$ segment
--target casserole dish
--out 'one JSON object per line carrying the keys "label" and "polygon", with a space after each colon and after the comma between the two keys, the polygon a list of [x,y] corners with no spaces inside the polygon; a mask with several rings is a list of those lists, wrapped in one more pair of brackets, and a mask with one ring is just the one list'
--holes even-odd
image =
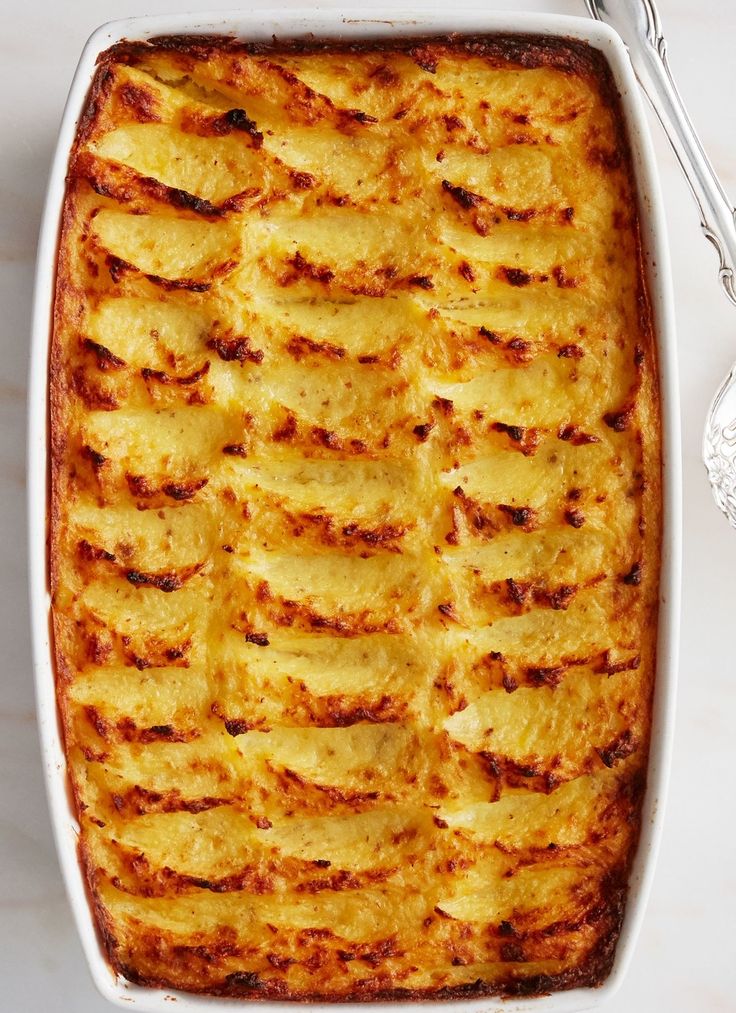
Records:
{"label": "casserole dish", "polygon": [[[532,31],[532,22],[515,19],[513,25],[504,20],[489,19],[480,24],[469,17],[453,19],[453,26],[436,19],[421,19],[401,24],[394,22],[389,26],[368,29],[357,22],[345,19],[344,25],[338,25],[327,20],[310,19],[309,27],[317,37],[329,37],[345,33],[354,38],[367,36],[385,38],[392,33],[408,35],[443,33],[451,29],[483,32]],[[642,200],[641,215],[644,234],[644,254],[650,267],[649,285],[652,295],[654,316],[660,341],[660,358],[664,359],[670,346],[666,339],[669,323],[667,316],[667,302],[662,283],[661,268],[662,263],[661,234],[658,221],[653,223],[652,216],[656,214],[656,200],[654,210]],[[90,80],[85,75],[94,56],[111,42],[121,38],[145,38],[168,32],[186,31],[191,35],[191,22],[184,23],[179,19],[167,19],[164,25],[161,19],[151,19],[145,22],[145,28],[138,24],[122,23],[114,29],[117,34],[110,36],[98,33],[85,54],[70,103],[70,110],[65,120],[65,128],[72,129],[74,119],[80,108],[76,105],[77,91],[81,94]],[[566,21],[549,23],[543,19],[541,24],[535,19],[533,28],[536,32],[548,35],[560,35],[587,40],[605,51],[613,67],[616,82],[622,94],[629,93],[629,99],[633,98],[630,78],[626,79],[626,66],[616,48],[615,38],[604,32],[598,37],[588,24]],[[267,38],[272,33],[282,37],[299,37],[304,34],[304,22],[297,17],[291,27],[283,27],[273,22],[268,23],[268,31],[264,33],[264,26],[255,19],[238,20],[227,24],[196,25],[196,30],[201,33],[215,29],[219,32],[229,31],[252,40]],[[660,673],[657,680],[658,692],[658,701],[655,707],[650,772],[649,790],[650,800],[657,787],[661,769],[657,765],[658,756],[667,745],[667,722],[662,730],[659,712],[662,687],[662,665],[669,657],[669,643],[666,639],[659,644]],[[647,164],[643,146],[645,143],[638,131],[639,122],[634,114],[629,112],[629,127],[640,191],[651,200],[652,192],[652,183],[646,172]],[[68,823],[68,813],[66,826],[71,828],[72,834],[67,833],[65,839],[61,823],[57,822],[62,858],[69,871],[74,848],[74,825]],[[128,997],[139,996],[144,1008],[156,1008],[155,1004],[163,999],[162,995],[136,991],[121,984],[115,993],[119,997],[126,993]],[[42,239],[41,264],[44,256],[50,256],[53,248],[54,211],[50,209]],[[576,1008],[574,1004],[581,1001],[580,996],[572,992],[558,997],[548,1000],[550,1009]],[[662,586],[669,589],[672,585],[667,535],[665,533],[665,549],[662,562]],[[664,376],[662,382],[662,401],[666,416],[671,404],[668,376]],[[44,696],[41,700],[42,727],[44,736],[51,736],[52,726],[44,718]],[[669,630],[667,611],[663,606],[660,624],[660,636],[666,634]],[[62,162],[66,155],[68,136],[62,134],[57,162]],[[48,691],[49,668],[39,672],[39,685]],[[32,480],[32,509],[41,502],[37,489]],[[41,285],[39,288],[37,324],[43,319]],[[34,621],[38,621],[37,610],[44,607],[43,601],[34,596]],[[647,849],[647,832],[645,828],[638,863]],[[33,564],[35,581],[40,571],[36,568],[42,561],[34,555]],[[666,456],[670,452],[669,430],[665,427]],[[31,440],[35,440],[39,434],[32,424]],[[81,883],[77,883],[77,905],[80,900]],[[53,795],[51,804],[58,805],[60,800]],[[579,34],[580,24],[585,25],[586,33]],[[669,468],[665,467],[665,481],[669,481]],[[99,968],[96,977],[99,985],[102,978]],[[631,905],[630,901],[628,920],[632,923]],[[32,448],[32,458],[37,453],[35,442]],[[59,777],[63,769],[62,762],[59,766]],[[654,273],[655,262],[658,266],[658,273]],[[636,868],[634,874],[635,881],[639,874]],[[51,718],[47,710],[45,718]],[[88,933],[87,944],[91,943]],[[133,583],[129,574],[128,579]]]}

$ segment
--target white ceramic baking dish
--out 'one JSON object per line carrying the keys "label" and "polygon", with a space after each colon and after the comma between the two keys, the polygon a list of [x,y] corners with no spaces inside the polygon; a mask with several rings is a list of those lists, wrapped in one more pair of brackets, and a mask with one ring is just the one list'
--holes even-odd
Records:
{"label": "white ceramic baking dish", "polygon": [[[366,14],[364,8],[347,8],[340,12],[300,9],[197,15],[165,15],[122,20],[102,26],[91,36],[81,56],[65,108],[52,167],[38,249],[29,390],[28,496],[30,551],[30,595],[38,717],[49,802],[59,857],[74,917],[94,981],[104,997],[123,1008],[139,1011],[170,1011],[175,997],[178,1012],[231,1010],[250,1003],[136,987],[115,975],[109,966],[95,928],[77,858],[78,827],[71,802],[55,698],[54,670],[49,630],[50,601],[47,574],[47,370],[57,245],[68,155],[99,54],[120,39],[144,39],[163,34],[229,34],[255,41],[313,36],[349,38],[431,34],[508,32],[543,34],[585,40],[606,55],[622,97],[638,186],[643,247],[658,343],[664,442],[663,491],[664,524],[657,676],[647,792],[644,803],[642,835],[631,878],[626,914],[612,973],[600,989],[577,989],[535,999],[496,1001],[485,999],[441,1003],[443,1013],[521,1013],[570,1013],[599,1006],[618,989],[631,958],[650,887],[661,830],[673,731],[679,611],[681,520],[679,416],[674,324],[668,249],[658,178],[640,96],[624,44],[609,27],[589,20],[552,15],[482,12],[463,9],[444,14],[422,12],[420,0],[400,11],[384,2]],[[293,1003],[267,1003],[274,1013],[293,1012]],[[414,1010],[437,1013],[435,1002],[411,1003]],[[363,1013],[378,1005],[360,1004]]]}

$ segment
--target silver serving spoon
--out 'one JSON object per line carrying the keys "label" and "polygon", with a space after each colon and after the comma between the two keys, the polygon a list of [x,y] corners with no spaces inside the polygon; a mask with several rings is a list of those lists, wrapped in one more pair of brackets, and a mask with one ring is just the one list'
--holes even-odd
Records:
{"label": "silver serving spoon", "polygon": [[[716,249],[719,259],[719,279],[728,298],[736,305],[736,229],[735,212],[702,147],[676,87],[668,65],[665,40],[654,0],[585,0],[590,15],[614,28],[627,46],[635,73],[644,92],[653,106],[676,155],[699,209],[703,233]],[[703,458],[716,502],[731,524],[736,528],[736,363],[713,399],[707,418],[703,442]]]}

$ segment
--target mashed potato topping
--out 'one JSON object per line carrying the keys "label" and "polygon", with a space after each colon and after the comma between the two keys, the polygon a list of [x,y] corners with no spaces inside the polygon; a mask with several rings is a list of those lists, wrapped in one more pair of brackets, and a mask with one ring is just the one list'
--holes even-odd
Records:
{"label": "mashed potato topping", "polygon": [[581,43],[501,36],[416,42],[250,46],[222,39],[173,38],[117,46],[103,55],[72,154],[60,248],[51,369],[52,477],[51,575],[59,699],[81,831],[79,850],[112,966],[133,982],[247,997],[339,1000],[529,994],[601,982],[611,967],[637,835],[649,736],[659,560],[659,425],[654,348],[640,256],[635,192],[619,104],[605,62]]}

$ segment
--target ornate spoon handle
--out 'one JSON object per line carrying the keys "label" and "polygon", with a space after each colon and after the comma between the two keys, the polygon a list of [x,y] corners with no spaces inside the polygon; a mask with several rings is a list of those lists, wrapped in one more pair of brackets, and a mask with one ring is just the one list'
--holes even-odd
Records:
{"label": "ornate spoon handle", "polygon": [[585,0],[591,16],[607,23],[617,31],[627,46],[633,67],[640,84],[656,112],[679,162],[700,211],[701,227],[705,236],[714,245],[719,257],[719,279],[728,298],[736,305],[736,231],[735,212],[700,142],[677,89],[668,65],[666,40],[663,35],[660,19],[653,0]]}

